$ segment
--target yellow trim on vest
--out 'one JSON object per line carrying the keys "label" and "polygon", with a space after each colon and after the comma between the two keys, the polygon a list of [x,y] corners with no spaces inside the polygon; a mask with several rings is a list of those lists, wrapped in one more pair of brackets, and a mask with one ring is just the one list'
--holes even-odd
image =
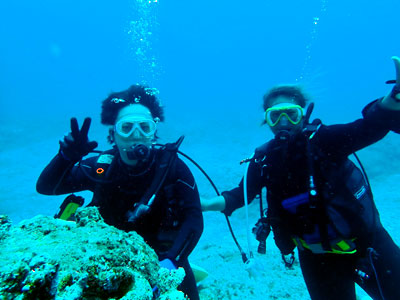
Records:
{"label": "yellow trim on vest", "polygon": [[60,216],[59,219],[66,220],[68,220],[76,211],[80,206],[79,204],[71,202],[65,208],[63,212]]}
{"label": "yellow trim on vest", "polygon": [[335,254],[353,254],[357,252],[357,250],[355,247],[354,243],[353,243],[355,239],[343,240],[341,240],[337,242],[331,241],[330,243],[332,251],[327,251],[323,249],[322,243],[308,244],[302,239],[300,238],[293,238],[293,241],[297,247],[301,250],[303,250],[301,248],[310,250],[312,252],[318,254],[330,253]]}
{"label": "yellow trim on vest", "polygon": [[341,241],[336,244],[336,245],[344,251],[349,251],[350,247],[351,248],[349,244],[344,240]]}

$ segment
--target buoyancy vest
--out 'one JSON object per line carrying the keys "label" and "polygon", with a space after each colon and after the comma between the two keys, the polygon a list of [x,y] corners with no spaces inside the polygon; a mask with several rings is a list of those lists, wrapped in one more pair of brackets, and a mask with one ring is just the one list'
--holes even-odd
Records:
{"label": "buoyancy vest", "polygon": [[[311,168],[309,163],[302,163],[303,166],[308,165],[308,169],[305,173],[309,187],[302,192],[287,198],[278,198],[273,194],[279,186],[279,182],[273,185],[272,191],[268,191],[268,182],[274,181],[271,177],[276,176],[276,167],[273,174],[268,174],[273,163],[268,157],[273,151],[280,151],[273,142],[269,142],[256,149],[255,156],[262,172],[267,184],[268,217],[274,232],[276,244],[284,254],[290,253],[296,245],[300,249],[308,249],[315,253],[331,253],[350,254],[357,251],[357,245],[365,245],[370,240],[374,230],[380,224],[379,215],[375,206],[369,185],[359,168],[348,158],[337,164],[330,161],[325,154],[312,147],[307,147],[305,160],[313,160]],[[308,133],[307,137],[314,136],[317,126],[314,131]],[[314,165],[319,170],[313,171]],[[278,178],[286,178],[278,174]],[[293,186],[298,183],[292,182]],[[277,201],[281,203],[271,203]]]}
{"label": "buoyancy vest", "polygon": [[[168,143],[164,145],[156,144],[155,153],[156,157],[153,167],[152,178],[140,199],[137,203],[149,206],[153,214],[148,216],[146,211],[143,216],[138,216],[137,220],[129,220],[130,214],[126,214],[126,220],[123,230],[136,230],[155,251],[160,258],[167,256],[171,248],[174,244],[180,232],[185,216],[182,212],[183,207],[183,203],[176,198],[176,186],[177,172],[176,164],[178,157],[179,147],[183,140],[183,136],[174,143]],[[98,157],[94,168],[95,172],[95,178],[98,182],[98,188],[101,188],[102,183],[111,183],[118,182],[118,177],[114,180],[115,172],[114,168],[117,163],[117,157],[115,149],[101,153]],[[179,260],[191,244],[195,235],[191,233],[184,241],[181,246],[177,255],[172,259]],[[154,220],[154,213],[162,215],[162,220]],[[137,231],[135,226],[138,222],[141,230]],[[153,199],[159,194],[161,195],[156,200]],[[151,207],[154,200],[154,211]],[[162,206],[162,212],[157,210]],[[134,210],[137,205],[135,205],[131,208]],[[146,230],[150,228],[150,232]]]}
{"label": "buoyancy vest", "polygon": [[[176,215],[178,205],[173,192],[175,182],[169,182],[169,178],[173,178],[175,170],[175,163],[177,159],[177,151],[183,139],[183,136],[175,143],[170,143],[163,145],[159,145],[158,149],[154,149],[156,158],[152,173],[152,178],[140,199],[129,210],[126,214],[126,222],[132,225],[136,222],[140,222],[140,219],[150,212],[153,203],[157,195],[161,188],[166,198],[166,206],[168,210],[163,223],[165,228],[177,227],[179,219]],[[94,174],[93,178],[97,185],[97,189],[102,189],[102,184],[112,183],[118,180],[119,175],[115,174],[113,170],[118,163],[115,154],[115,149],[101,153],[98,157],[94,169]],[[93,199],[91,205],[97,206],[99,199]]]}

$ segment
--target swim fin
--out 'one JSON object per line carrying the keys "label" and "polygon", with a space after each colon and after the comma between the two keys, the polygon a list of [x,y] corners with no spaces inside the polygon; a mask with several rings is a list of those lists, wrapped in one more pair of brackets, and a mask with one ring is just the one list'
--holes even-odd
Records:
{"label": "swim fin", "polygon": [[208,277],[208,272],[203,268],[191,263],[190,265],[192,269],[195,279],[196,283],[198,284],[207,277]]}

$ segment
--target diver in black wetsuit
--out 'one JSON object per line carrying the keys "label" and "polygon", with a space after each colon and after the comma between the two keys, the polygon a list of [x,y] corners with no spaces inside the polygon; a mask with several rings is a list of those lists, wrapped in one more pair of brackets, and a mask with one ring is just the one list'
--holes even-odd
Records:
{"label": "diver in black wetsuit", "polygon": [[306,105],[306,98],[297,86],[279,86],[272,89],[264,97],[265,120],[276,137],[258,148],[250,162],[247,173],[237,188],[223,192],[221,196],[211,199],[202,199],[202,210],[218,210],[228,215],[245,204],[244,193],[244,186],[247,186],[247,196],[250,202],[266,187],[268,207],[265,225],[273,229],[275,242],[284,256],[293,253],[294,247],[298,248],[301,269],[312,300],[356,300],[354,281],[359,284],[373,299],[400,300],[400,250],[383,227],[374,203],[369,185],[358,168],[348,159],[349,155],[380,140],[390,131],[400,133],[400,58],[394,57],[397,75],[396,85],[390,94],[367,105],[363,111],[363,118],[347,124],[325,126],[319,121],[308,123],[309,112],[305,117],[302,110]]}
{"label": "diver in black wetsuit", "polygon": [[101,124],[111,125],[109,140],[115,146],[111,150],[104,152],[97,156],[81,159],[97,147],[97,142],[87,140],[91,120],[86,118],[80,130],[76,119],[71,119],[71,132],[60,143],[60,151],[42,172],[37,183],[37,191],[42,194],[57,195],[87,190],[93,191],[93,199],[89,205],[98,207],[100,212],[106,223],[122,230],[128,231],[135,230],[156,252],[159,257],[160,265],[172,269],[182,266],[187,274],[179,288],[193,300],[199,299],[194,276],[187,258],[196,245],[203,231],[203,220],[198,190],[191,172],[184,162],[177,157],[177,145],[172,143],[159,147],[155,147],[157,122],[164,120],[163,110],[152,90],[139,85],[135,85],[124,91],[113,93],[102,102]]}

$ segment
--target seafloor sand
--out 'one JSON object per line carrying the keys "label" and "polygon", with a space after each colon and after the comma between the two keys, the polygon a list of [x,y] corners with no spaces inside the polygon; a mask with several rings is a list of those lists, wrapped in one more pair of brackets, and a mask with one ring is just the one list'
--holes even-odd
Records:
{"label": "seafloor sand", "polygon": [[[258,271],[256,277],[250,277],[229,232],[223,215],[217,212],[208,212],[204,214],[205,230],[197,247],[191,256],[191,261],[207,270],[210,274],[200,285],[201,299],[309,299],[297,262],[291,270],[286,269],[281,261],[280,253],[273,243],[272,235],[267,242],[267,255],[255,255],[255,262]],[[15,224],[23,219],[30,218],[38,214],[54,215],[64,197],[43,196],[36,193],[35,182],[41,171],[58,149],[58,140],[68,129],[68,115],[65,120],[57,122],[53,121],[49,124],[44,122],[20,126],[18,130],[1,125],[0,173],[2,179],[0,183],[0,214],[8,214]],[[181,127],[177,124],[161,131],[161,136],[167,137],[163,142],[175,140],[182,131],[187,137],[180,149],[189,154],[205,168],[221,190],[234,187],[240,179],[243,169],[237,162],[241,159],[250,155],[255,146],[262,143],[268,136],[258,129],[254,131],[239,121],[235,124],[216,123],[200,124],[186,123]],[[359,153],[369,174],[376,201],[383,223],[397,243],[400,243],[400,223],[397,216],[400,211],[400,197],[399,193],[400,169],[399,153],[400,137],[390,133],[383,141]],[[232,225],[243,248],[247,250],[245,216],[244,210],[239,210],[231,216]],[[214,195],[212,190],[200,173],[194,171],[201,195],[206,198]],[[250,207],[250,226],[254,224],[258,218],[258,203],[253,203]],[[104,139],[105,129],[94,126],[90,136],[100,141]],[[369,299],[363,292],[359,291],[359,299]],[[256,252],[257,241],[252,237],[253,251]],[[86,199],[90,200],[90,193],[82,193]],[[105,150],[107,145],[103,142],[100,147]]]}

